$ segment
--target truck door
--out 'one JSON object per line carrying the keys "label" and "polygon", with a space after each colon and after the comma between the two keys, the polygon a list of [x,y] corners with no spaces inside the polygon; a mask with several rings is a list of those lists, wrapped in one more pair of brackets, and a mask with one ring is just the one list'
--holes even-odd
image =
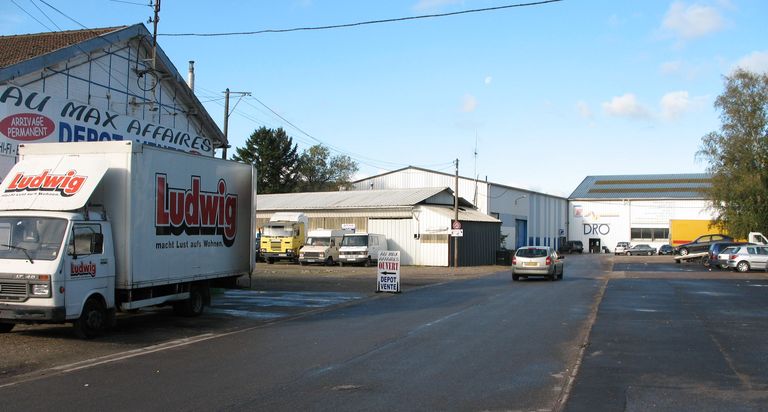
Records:
{"label": "truck door", "polygon": [[111,253],[105,253],[105,250],[112,248],[105,248],[105,235],[101,224],[93,222],[74,223],[70,234],[67,249],[67,261],[63,270],[66,279],[65,300],[67,316],[78,316],[87,297],[95,292],[100,294],[104,297],[108,308],[114,306],[114,258]]}

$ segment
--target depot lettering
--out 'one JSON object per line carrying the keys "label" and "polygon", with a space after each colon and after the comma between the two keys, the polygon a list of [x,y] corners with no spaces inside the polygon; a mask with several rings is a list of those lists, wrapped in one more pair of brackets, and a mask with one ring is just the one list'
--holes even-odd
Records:
{"label": "depot lettering", "polygon": [[584,231],[584,235],[606,235],[610,233],[610,225],[608,224],[584,223],[583,226]]}

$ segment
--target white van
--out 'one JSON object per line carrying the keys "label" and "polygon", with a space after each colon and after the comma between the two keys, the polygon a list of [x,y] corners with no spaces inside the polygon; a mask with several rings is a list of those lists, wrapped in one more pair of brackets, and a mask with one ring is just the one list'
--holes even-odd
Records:
{"label": "white van", "polygon": [[306,242],[299,252],[299,261],[300,265],[315,263],[324,264],[330,266],[334,265],[339,259],[339,250],[344,235],[351,233],[351,230],[331,229],[321,229],[323,228],[309,231]]}
{"label": "white van", "polygon": [[379,251],[387,251],[387,240],[385,236],[380,234],[362,233],[355,233],[353,234],[345,234],[343,238],[339,252],[339,263],[341,267],[345,264],[361,263],[367,266],[371,265],[378,260]]}

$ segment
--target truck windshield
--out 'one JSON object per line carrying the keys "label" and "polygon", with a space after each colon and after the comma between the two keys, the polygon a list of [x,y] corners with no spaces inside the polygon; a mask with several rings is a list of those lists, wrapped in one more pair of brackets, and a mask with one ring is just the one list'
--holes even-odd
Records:
{"label": "truck windshield", "polygon": [[344,236],[342,242],[342,246],[368,246],[368,236]]}
{"label": "truck windshield", "polygon": [[265,226],[262,236],[277,237],[289,237],[293,236],[293,231],[291,227],[277,226]]}
{"label": "truck windshield", "polygon": [[57,259],[66,230],[67,224],[66,219],[54,218],[15,216],[2,216],[0,220],[0,259],[45,260],[52,260]]}
{"label": "truck windshield", "polygon": [[326,237],[311,237],[307,239],[306,243],[307,245],[318,246],[329,246],[330,244],[330,238]]}

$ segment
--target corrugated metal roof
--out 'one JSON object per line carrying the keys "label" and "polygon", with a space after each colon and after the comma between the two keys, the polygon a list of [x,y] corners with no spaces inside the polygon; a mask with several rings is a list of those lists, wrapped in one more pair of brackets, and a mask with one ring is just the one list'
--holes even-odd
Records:
{"label": "corrugated metal roof", "polygon": [[[353,191],[295,193],[281,194],[266,194],[257,196],[257,210],[297,210],[301,211],[327,209],[381,208],[412,206],[418,204],[434,204],[453,205],[452,191],[448,188],[442,187],[440,188],[430,188],[383,190]],[[460,206],[473,207],[473,205],[460,197]]]}
{"label": "corrugated metal roof", "polygon": [[[497,223],[501,223],[501,221],[493,217],[473,209],[459,209],[459,220],[462,221],[484,222]],[[433,206],[426,206],[425,208],[432,210],[441,215],[450,218],[448,219],[453,219],[455,215],[454,208]]]}
{"label": "corrugated metal roof", "polygon": [[572,200],[589,199],[701,199],[706,197],[703,191],[711,187],[711,175],[704,173],[693,173],[691,174],[670,174],[636,175],[588,176],[583,181],[568,198]]}

